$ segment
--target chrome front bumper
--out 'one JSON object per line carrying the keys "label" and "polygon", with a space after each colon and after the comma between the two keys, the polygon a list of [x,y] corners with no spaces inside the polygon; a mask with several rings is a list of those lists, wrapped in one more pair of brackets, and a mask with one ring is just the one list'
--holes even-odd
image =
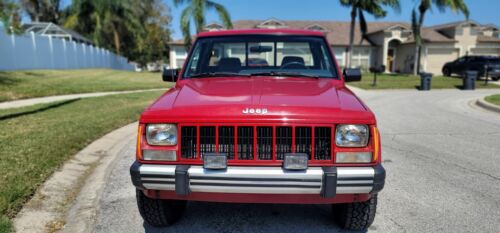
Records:
{"label": "chrome front bumper", "polygon": [[337,194],[353,194],[376,193],[384,187],[385,169],[380,165],[373,167],[311,167],[303,171],[291,171],[285,170],[280,167],[261,167],[231,166],[224,170],[213,170],[205,169],[201,166],[175,165],[162,165],[142,164],[138,162],[134,162],[130,169],[133,184],[139,189],[175,191],[179,195],[187,195],[192,192],[231,193],[270,194],[319,194],[324,197],[333,197]]}

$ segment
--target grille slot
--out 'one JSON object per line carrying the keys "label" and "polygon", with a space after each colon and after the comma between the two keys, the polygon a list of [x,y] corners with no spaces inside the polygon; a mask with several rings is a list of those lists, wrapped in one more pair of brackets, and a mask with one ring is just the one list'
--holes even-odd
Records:
{"label": "grille slot", "polygon": [[253,158],[253,149],[254,131],[253,127],[249,127],[245,126],[243,127],[238,127],[238,133],[237,138],[238,146],[238,159],[245,160],[252,160]]}
{"label": "grille slot", "polygon": [[296,153],[305,153],[311,158],[314,144],[314,160],[331,160],[332,156],[332,133],[334,128],[326,126],[319,126],[315,127],[307,126],[242,126],[220,126],[206,125],[204,126],[180,126],[180,141],[179,146],[181,158],[186,159],[197,159],[198,153],[202,156],[205,153],[212,153],[217,152],[216,148],[218,147],[218,152],[227,154],[229,160],[239,159],[240,160],[254,160],[254,154],[258,160],[270,161],[274,159],[283,160],[285,153],[291,153],[294,145]]}
{"label": "grille slot", "polygon": [[331,158],[331,128],[329,127],[316,127],[315,129],[314,152],[315,150],[314,156],[316,160],[330,160]]}
{"label": "grille slot", "polygon": [[216,141],[215,126],[203,126],[201,127],[200,128],[200,152],[202,156],[205,153],[211,153],[216,152]]}
{"label": "grille slot", "polygon": [[272,160],[272,155],[273,133],[273,128],[271,127],[257,127],[257,151],[258,159],[261,160]]}
{"label": "grille slot", "polygon": [[285,152],[286,153],[291,153],[292,151],[292,127],[276,127],[276,156],[278,160],[283,160]]}
{"label": "grille slot", "polygon": [[310,160],[311,158],[312,144],[312,131],[311,127],[296,127],[295,130],[295,139],[296,153],[306,153],[308,156]]}
{"label": "grille slot", "polygon": [[194,126],[185,126],[181,128],[181,157],[187,159],[195,159],[197,154],[196,147],[197,149],[197,136],[196,127]]}
{"label": "grille slot", "polygon": [[219,152],[222,153],[227,153],[228,159],[234,159],[234,127],[230,126],[221,126],[218,128],[219,132]]}

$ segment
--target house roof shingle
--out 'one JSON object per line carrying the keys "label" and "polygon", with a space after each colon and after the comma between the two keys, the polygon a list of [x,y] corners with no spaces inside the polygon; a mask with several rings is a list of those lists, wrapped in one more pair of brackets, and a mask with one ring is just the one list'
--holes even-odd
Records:
{"label": "house roof shingle", "polygon": [[482,35],[478,35],[477,40],[477,42],[500,42],[500,38],[497,37],[487,36]]}
{"label": "house roof shingle", "polygon": [[[335,46],[349,46],[349,40],[350,22],[344,21],[327,21],[305,20],[280,20],[272,18],[274,19],[262,20],[238,20],[233,23],[233,29],[255,29],[265,22],[274,21],[278,22],[279,27],[281,22],[285,28],[294,29],[306,29],[313,26],[324,28],[326,37],[331,44]],[[447,28],[454,27],[467,22],[481,26],[473,21],[457,21],[459,22],[454,22],[422,28],[422,37],[425,42],[455,42],[455,40],[440,33],[437,31]],[[368,22],[368,35],[378,33],[396,26],[402,27],[407,30],[411,30],[411,24],[403,22]],[[354,44],[360,46],[374,46],[369,40],[362,40],[359,24],[355,24]],[[484,36],[478,36],[477,41],[480,42],[500,42],[500,38]],[[184,43],[183,39],[180,39],[169,42],[169,44],[176,45],[183,45]],[[414,43],[414,39],[411,34],[405,43]]]}
{"label": "house roof shingle", "polygon": [[[292,20],[278,20],[284,23],[288,28],[297,29],[303,29],[313,25],[319,25],[327,29],[326,36],[329,42],[333,45],[349,45],[349,38],[350,22],[342,21],[324,21]],[[401,22],[368,22],[368,34],[376,33],[390,28],[394,26],[400,26],[409,30],[412,26],[410,24]],[[450,39],[435,31],[424,27],[422,34],[424,41],[433,42],[453,42],[454,40]],[[236,29],[255,28],[264,21],[260,20],[238,20],[233,23],[233,27]],[[355,45],[360,45],[369,46],[372,44],[366,40],[361,40],[361,36],[359,24],[356,24],[355,28],[354,41]],[[410,44],[412,41],[408,41]]]}

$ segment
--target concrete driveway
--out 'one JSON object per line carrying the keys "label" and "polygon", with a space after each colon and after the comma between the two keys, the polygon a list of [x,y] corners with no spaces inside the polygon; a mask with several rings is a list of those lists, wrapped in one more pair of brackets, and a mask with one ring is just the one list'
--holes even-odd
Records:
{"label": "concrete driveway", "polygon": [[[500,225],[500,114],[488,112],[472,105],[471,101],[488,94],[500,93],[498,90],[482,90],[469,92],[456,90],[434,90],[429,92],[407,91],[355,91],[377,115],[382,138],[384,166],[387,170],[386,186],[379,196],[379,203],[375,222],[369,231],[374,232],[499,232]],[[143,223],[136,206],[134,189],[130,181],[128,168],[134,159],[134,137],[130,137],[116,161],[110,168],[106,186],[100,195],[95,225],[90,227],[96,232],[300,232],[336,232],[341,231],[331,220],[330,206],[320,205],[229,204],[191,202],[183,219],[172,227],[163,229],[152,228]],[[71,229],[71,220],[69,220],[67,229]],[[94,190],[82,190],[82,192],[90,192]]]}

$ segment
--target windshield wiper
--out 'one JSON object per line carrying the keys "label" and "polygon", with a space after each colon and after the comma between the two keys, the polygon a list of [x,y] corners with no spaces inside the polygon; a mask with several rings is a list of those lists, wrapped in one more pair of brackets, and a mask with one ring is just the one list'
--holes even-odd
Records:
{"label": "windshield wiper", "polygon": [[215,77],[219,76],[220,77],[237,76],[246,77],[250,77],[250,75],[248,74],[243,74],[231,72],[202,72],[204,73],[194,74],[188,77],[191,78],[196,78],[211,77]]}
{"label": "windshield wiper", "polygon": [[290,72],[274,71],[270,71],[272,72],[268,72],[252,73],[249,75],[254,76],[277,76],[296,77],[305,77],[318,79],[319,77],[319,76],[307,74],[305,74],[297,72]]}

